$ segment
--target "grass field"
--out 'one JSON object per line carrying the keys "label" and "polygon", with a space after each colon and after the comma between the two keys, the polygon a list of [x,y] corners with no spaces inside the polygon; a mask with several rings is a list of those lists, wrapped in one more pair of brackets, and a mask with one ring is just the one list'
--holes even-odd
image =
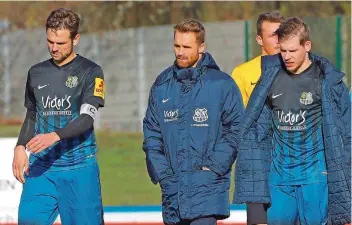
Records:
{"label": "grass field", "polygon": [[[117,133],[109,131],[97,131],[97,139],[99,151],[97,155],[100,167],[103,201],[104,205],[156,205],[160,204],[161,196],[159,186],[152,184],[147,173],[145,163],[145,155],[141,148],[143,139],[141,133]],[[17,137],[20,129],[20,126],[0,126],[0,137]],[[232,200],[233,185],[232,184],[230,194]]]}

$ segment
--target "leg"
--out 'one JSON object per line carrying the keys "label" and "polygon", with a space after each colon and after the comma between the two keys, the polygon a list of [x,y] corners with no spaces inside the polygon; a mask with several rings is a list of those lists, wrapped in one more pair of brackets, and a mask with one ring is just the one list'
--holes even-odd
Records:
{"label": "leg", "polygon": [[268,210],[268,224],[273,225],[295,225],[298,217],[297,199],[295,195],[295,186],[280,186],[270,185],[270,190],[271,200],[272,204]]}
{"label": "leg", "polygon": [[56,178],[56,183],[58,191],[58,204],[60,216],[63,225],[100,225],[104,224],[100,182],[99,168],[97,163],[94,163],[85,167],[58,172]]}
{"label": "leg", "polygon": [[50,179],[44,174],[38,176],[34,176],[36,168],[30,168],[30,175],[25,177],[25,184],[23,185],[23,189],[20,201],[18,215],[18,225],[50,225],[54,222],[58,215],[57,196],[56,189],[54,185]]}
{"label": "leg", "polygon": [[246,208],[247,214],[247,224],[249,225],[266,224],[267,222],[267,208],[268,208],[266,204],[249,203],[245,206],[247,206],[247,210]]}
{"label": "leg", "polygon": [[328,188],[326,182],[320,182],[322,183],[317,183],[305,185],[302,185],[300,189],[297,190],[299,198],[298,201],[300,220],[303,225],[318,225],[326,224],[328,216]]}
{"label": "leg", "polygon": [[202,218],[194,220],[189,224],[191,225],[215,225],[217,224],[217,220],[213,217],[204,217],[206,218]]}

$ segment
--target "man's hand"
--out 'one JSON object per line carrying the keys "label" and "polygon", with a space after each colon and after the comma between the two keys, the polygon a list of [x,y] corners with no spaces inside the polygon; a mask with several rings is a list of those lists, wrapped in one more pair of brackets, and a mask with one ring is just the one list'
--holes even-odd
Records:
{"label": "man's hand", "polygon": [[24,183],[25,183],[24,174],[25,171],[28,176],[29,172],[29,165],[28,158],[26,152],[25,147],[21,145],[17,146],[16,146],[14,150],[14,155],[12,167],[13,169],[13,174],[19,182]]}
{"label": "man's hand", "polygon": [[206,171],[210,171],[211,170],[207,167],[203,166],[202,168],[201,166],[201,169]]}
{"label": "man's hand", "polygon": [[40,153],[40,152],[54,144],[56,142],[60,140],[60,137],[54,132],[50,132],[52,133],[44,134],[39,134],[31,139],[27,144],[26,146],[32,154],[33,153]]}

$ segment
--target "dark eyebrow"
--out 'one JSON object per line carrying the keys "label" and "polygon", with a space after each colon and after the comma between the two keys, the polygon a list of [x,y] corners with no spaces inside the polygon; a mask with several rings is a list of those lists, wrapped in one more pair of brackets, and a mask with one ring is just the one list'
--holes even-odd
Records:
{"label": "dark eyebrow", "polygon": [[[191,46],[186,45],[182,45],[185,49],[186,48],[191,48]],[[174,44],[174,46],[178,46],[176,47],[180,46],[182,46],[178,44]]]}
{"label": "dark eyebrow", "polygon": [[[67,42],[56,42],[56,44],[65,44]],[[54,42],[47,38],[47,41],[50,43],[54,43]]]}

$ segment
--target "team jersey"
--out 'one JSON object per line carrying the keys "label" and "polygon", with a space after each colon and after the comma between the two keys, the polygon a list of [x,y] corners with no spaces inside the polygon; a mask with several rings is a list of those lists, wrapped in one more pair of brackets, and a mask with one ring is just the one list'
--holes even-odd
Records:
{"label": "team jersey", "polygon": [[268,95],[267,103],[272,110],[273,138],[273,144],[274,148],[272,152],[273,161],[271,165],[270,178],[271,184],[284,185],[299,185],[320,182],[326,182],[326,168],[322,130],[322,123],[321,80],[320,69],[316,64],[312,63],[306,70],[299,74],[292,74],[283,69],[279,71],[273,83]]}
{"label": "team jersey", "polygon": [[233,71],[231,76],[235,81],[240,90],[242,97],[244,105],[245,106],[247,106],[250,96],[255,86],[255,85],[259,79],[261,74],[261,56],[259,56],[251,60],[236,67]]}
{"label": "team jersey", "polygon": [[[79,117],[80,113],[80,108],[82,104],[88,104],[103,107],[105,95],[104,86],[104,76],[101,67],[89,60],[79,55],[77,55],[72,61],[62,66],[57,66],[52,59],[45,61],[34,66],[29,70],[27,80],[25,94],[25,107],[32,111],[36,111],[35,135],[49,133],[64,127],[69,123]],[[30,163],[34,163],[39,166],[52,169],[62,169],[63,167],[76,166],[96,153],[97,147],[93,126],[80,135],[72,138],[61,140],[50,147],[37,154],[30,154]]]}

